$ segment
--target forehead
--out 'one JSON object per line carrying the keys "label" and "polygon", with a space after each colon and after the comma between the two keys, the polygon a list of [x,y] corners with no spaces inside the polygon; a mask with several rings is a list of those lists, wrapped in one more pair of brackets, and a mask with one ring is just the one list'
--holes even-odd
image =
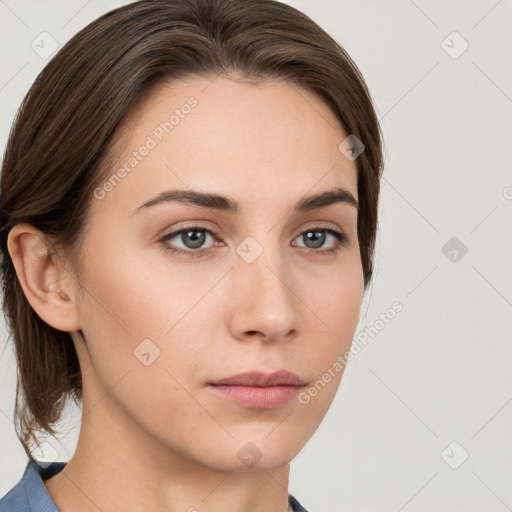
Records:
{"label": "forehead", "polygon": [[214,192],[236,198],[246,209],[260,205],[295,202],[298,197],[339,186],[346,188],[357,198],[357,182],[356,165],[342,154],[337,146],[347,137],[333,112],[315,95],[295,85],[280,81],[266,81],[255,84],[244,83],[219,76],[213,79],[193,77],[163,86],[132,108],[116,134],[115,159],[110,168],[108,192],[102,201],[97,201],[95,207],[131,211],[149,196],[167,189],[186,188]]}

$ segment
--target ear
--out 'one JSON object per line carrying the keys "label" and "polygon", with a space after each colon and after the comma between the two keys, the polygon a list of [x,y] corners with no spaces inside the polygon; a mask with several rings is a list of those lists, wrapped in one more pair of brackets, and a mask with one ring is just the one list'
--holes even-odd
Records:
{"label": "ear", "polygon": [[26,297],[32,307],[41,319],[51,326],[59,330],[71,332],[81,329],[79,314],[76,302],[75,281],[74,276],[64,270],[65,264],[50,249],[51,245],[42,232],[31,225],[26,223],[21,223],[14,226],[9,233],[7,242],[8,250],[13,261],[17,276]]}

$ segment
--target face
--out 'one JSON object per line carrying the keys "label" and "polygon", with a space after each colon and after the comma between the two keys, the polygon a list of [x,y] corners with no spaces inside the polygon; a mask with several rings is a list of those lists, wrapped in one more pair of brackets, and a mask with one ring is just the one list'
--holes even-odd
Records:
{"label": "face", "polygon": [[[337,149],[346,136],[332,112],[316,96],[282,82],[266,82],[251,86],[217,76],[213,81],[195,77],[164,87],[130,113],[118,134],[121,145],[109,179],[96,190],[91,214],[84,236],[82,285],[85,291],[77,311],[89,351],[79,350],[85,388],[100,389],[119,407],[125,421],[165,449],[212,467],[239,471],[283,466],[297,454],[321,422],[336,393],[343,372],[334,362],[349,349],[358,321],[363,292],[363,276],[357,234],[357,207],[341,199],[297,207],[311,196],[343,189],[358,200],[356,166]],[[254,389],[212,386],[212,382],[251,370],[268,373],[283,369],[295,373],[305,385]],[[141,206],[168,191],[198,193],[188,197]],[[310,391],[330,369],[330,377]],[[207,199],[199,194],[222,196]]]}

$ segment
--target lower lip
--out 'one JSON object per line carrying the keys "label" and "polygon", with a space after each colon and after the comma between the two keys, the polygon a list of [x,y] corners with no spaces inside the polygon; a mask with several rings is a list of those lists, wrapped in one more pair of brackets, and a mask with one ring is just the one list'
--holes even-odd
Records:
{"label": "lower lip", "polygon": [[208,387],[221,396],[227,399],[249,408],[258,409],[270,409],[277,408],[285,404],[294,398],[303,386],[284,385],[260,387],[233,385],[210,385]]}

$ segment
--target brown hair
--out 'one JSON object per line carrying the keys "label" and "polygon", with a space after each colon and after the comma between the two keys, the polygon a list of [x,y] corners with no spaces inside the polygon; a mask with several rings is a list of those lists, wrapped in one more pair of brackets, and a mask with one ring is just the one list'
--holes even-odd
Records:
{"label": "brown hair", "polygon": [[360,72],[346,51],[319,26],[299,10],[274,0],[141,0],[106,13],[76,34],[49,62],[38,76],[23,100],[10,133],[2,164],[0,187],[0,247],[3,308],[14,343],[18,367],[14,415],[17,434],[28,456],[32,458],[28,442],[37,441],[36,430],[56,434],[52,427],[59,419],[68,398],[82,400],[82,384],[79,362],[70,334],[50,327],[34,311],[24,295],[7,248],[8,233],[15,224],[26,222],[41,230],[54,248],[62,249],[74,264],[75,272],[79,276],[80,246],[95,188],[110,174],[109,164],[114,160],[113,136],[131,108],[160,86],[190,75],[208,76],[236,74],[247,80],[285,80],[317,95],[331,108],[346,133],[353,134],[365,144],[365,151],[356,159],[359,199],[358,228],[365,292],[372,277],[380,184],[383,164],[380,128],[367,87]]}

